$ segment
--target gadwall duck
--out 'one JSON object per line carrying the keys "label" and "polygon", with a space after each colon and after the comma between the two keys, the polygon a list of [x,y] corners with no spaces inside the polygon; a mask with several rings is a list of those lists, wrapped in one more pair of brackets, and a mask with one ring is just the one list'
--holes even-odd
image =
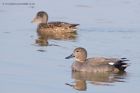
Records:
{"label": "gadwall duck", "polygon": [[46,38],[47,37],[49,39],[62,40],[72,40],[76,39],[77,35],[77,33],[75,32],[71,32],[69,33],[65,32],[71,29],[63,30],[62,29],[57,31],[55,29],[54,31],[52,27],[52,30],[49,26],[48,28],[48,24],[47,26],[46,23],[41,23],[38,25],[37,32],[38,36],[42,38]]}
{"label": "gadwall duck", "polygon": [[72,70],[75,71],[90,72],[117,72],[115,73],[122,71],[126,70],[125,69],[128,65],[129,64],[125,63],[125,61],[129,61],[125,58],[111,58],[99,57],[87,58],[87,53],[86,49],[82,48],[83,47],[79,47],[75,49],[74,49],[73,53],[69,56],[65,58],[68,59],[74,57],[75,61],[72,65]]}
{"label": "gadwall duck", "polygon": [[53,34],[58,33],[65,33],[76,32],[77,28],[77,26],[80,24],[73,24],[65,22],[55,21],[57,22],[48,22],[48,14],[47,13],[43,11],[39,11],[36,15],[37,16],[33,19],[32,23],[35,23],[39,25],[38,28],[37,32],[38,30],[39,33],[43,32],[41,33],[49,33],[47,34],[51,33],[55,33]]}

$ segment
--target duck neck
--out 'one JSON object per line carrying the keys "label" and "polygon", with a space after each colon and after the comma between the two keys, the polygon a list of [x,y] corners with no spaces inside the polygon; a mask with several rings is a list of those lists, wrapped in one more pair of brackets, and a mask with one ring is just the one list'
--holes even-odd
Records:
{"label": "duck neck", "polygon": [[47,23],[48,22],[48,18],[46,17],[44,17],[42,21],[42,23]]}
{"label": "duck neck", "polygon": [[85,63],[86,62],[86,58],[85,60],[76,59],[77,62],[81,63]]}
{"label": "duck neck", "polygon": [[48,21],[48,15],[46,13],[42,18],[42,23],[47,23]]}

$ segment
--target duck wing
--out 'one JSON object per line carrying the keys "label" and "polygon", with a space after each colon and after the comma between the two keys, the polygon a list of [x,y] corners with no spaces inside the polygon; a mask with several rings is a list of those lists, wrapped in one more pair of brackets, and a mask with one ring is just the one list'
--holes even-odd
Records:
{"label": "duck wing", "polygon": [[112,58],[98,57],[94,57],[96,58],[91,58],[87,59],[88,61],[87,60],[88,64],[89,64],[93,66],[100,65],[108,65],[113,66],[119,69],[119,70],[123,70],[128,66],[128,62],[127,64],[126,61],[130,61],[126,58]]}
{"label": "duck wing", "polygon": [[88,58],[87,61],[89,64],[94,65],[98,65],[109,64],[107,63],[111,62],[111,60],[107,58],[103,57],[94,57],[92,58]]}
{"label": "duck wing", "polygon": [[73,24],[65,22],[55,21],[57,22],[48,22],[48,26],[50,26],[55,27],[53,26],[58,27],[68,27],[73,28],[79,25],[80,24]]}

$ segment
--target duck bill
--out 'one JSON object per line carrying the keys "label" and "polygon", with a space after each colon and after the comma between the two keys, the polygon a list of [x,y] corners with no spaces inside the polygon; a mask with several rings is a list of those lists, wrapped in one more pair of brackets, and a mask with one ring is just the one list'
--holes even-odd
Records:
{"label": "duck bill", "polygon": [[33,17],[33,21],[32,19],[31,23],[38,24],[42,23],[40,18],[35,17],[34,19]]}
{"label": "duck bill", "polygon": [[65,57],[65,59],[69,59],[74,57],[74,55],[73,54],[69,55],[71,56]]}
{"label": "duck bill", "polygon": [[36,22],[36,18],[32,18],[34,19],[30,22],[32,23],[35,23]]}

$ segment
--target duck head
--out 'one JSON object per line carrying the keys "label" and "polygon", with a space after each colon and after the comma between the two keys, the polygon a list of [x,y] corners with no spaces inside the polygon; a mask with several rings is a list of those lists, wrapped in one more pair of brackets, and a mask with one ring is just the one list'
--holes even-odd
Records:
{"label": "duck head", "polygon": [[75,49],[74,49],[73,53],[69,56],[64,59],[74,58],[76,60],[74,61],[81,62],[85,62],[87,58],[87,53],[86,49],[82,48],[83,47],[79,47]]}
{"label": "duck head", "polygon": [[43,11],[39,11],[36,15],[37,16],[33,19],[32,23],[40,24],[41,23],[47,23],[48,21],[48,14],[47,13]]}

